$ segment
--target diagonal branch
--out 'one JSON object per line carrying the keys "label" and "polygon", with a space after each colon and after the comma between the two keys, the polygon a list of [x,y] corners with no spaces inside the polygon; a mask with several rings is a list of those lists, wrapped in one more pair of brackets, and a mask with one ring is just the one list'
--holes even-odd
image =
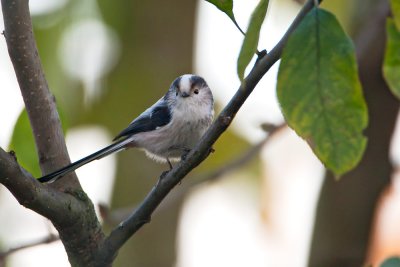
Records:
{"label": "diagonal branch", "polygon": [[139,229],[146,223],[150,221],[153,212],[172,189],[193,169],[206,159],[210,152],[211,147],[227,128],[230,124],[234,117],[260,80],[265,74],[279,59],[282,53],[283,48],[290,35],[300,23],[301,21],[314,6],[314,0],[308,0],[285,34],[275,47],[265,56],[259,59],[236,93],[211,126],[197,145],[188,155],[186,160],[181,162],[173,169],[160,177],[159,181],[152,189],[143,201],[133,213],[116,228],[110,234],[106,239],[101,250],[100,255],[105,258],[112,257],[119,248]]}
{"label": "diagonal branch", "polygon": [[[64,245],[72,266],[91,266],[96,259],[98,244],[102,242],[104,235],[97,219],[92,205],[90,201],[83,192],[75,192],[63,193],[53,188],[40,183],[35,179],[25,170],[19,166],[13,153],[8,153],[0,148],[0,183],[4,185],[14,196],[20,204],[50,219],[55,227],[59,231],[60,237]],[[102,263],[104,267],[107,265]]]}
{"label": "diagonal branch", "polygon": [[[206,183],[210,183],[218,181],[224,177],[229,177],[228,174],[243,167],[246,163],[247,164],[257,156],[265,145],[279,132],[287,126],[285,123],[277,126],[266,124],[263,127],[267,133],[266,137],[246,151],[242,153],[236,158],[223,164],[219,167],[213,170],[208,173],[202,174],[198,178],[193,176],[193,182],[182,184],[179,187],[179,191],[174,193],[172,197],[164,200],[163,205],[158,209],[167,210],[181,199],[195,187]],[[100,214],[104,222],[110,225],[115,225],[125,218],[130,215],[134,207],[126,207],[110,211],[108,206],[99,203]]]}

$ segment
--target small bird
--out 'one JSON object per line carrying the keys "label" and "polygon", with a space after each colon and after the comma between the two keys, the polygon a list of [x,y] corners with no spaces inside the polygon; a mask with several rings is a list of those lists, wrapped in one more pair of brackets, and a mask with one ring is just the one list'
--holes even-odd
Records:
{"label": "small bird", "polygon": [[213,107],[214,103],[212,92],[206,82],[202,77],[191,74],[185,74],[175,79],[166,94],[153,105],[142,113],[114,138],[114,143],[96,152],[58,170],[52,173],[46,175],[38,179],[41,183],[48,182],[53,182],[59,178],[94,160],[99,159],[111,154],[128,148],[135,147],[144,150],[149,157],[160,162],[167,162],[172,170],[171,161],[178,161],[186,155],[197,143],[211,124],[213,119],[214,111]]}

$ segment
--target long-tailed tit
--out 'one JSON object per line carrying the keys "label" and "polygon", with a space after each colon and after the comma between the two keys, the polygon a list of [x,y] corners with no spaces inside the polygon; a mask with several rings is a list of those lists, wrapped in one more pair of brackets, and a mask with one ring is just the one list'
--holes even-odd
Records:
{"label": "long-tailed tit", "polygon": [[175,79],[166,94],[152,106],[146,110],[130,123],[129,126],[119,133],[114,139],[114,143],[90,155],[54,172],[37,179],[41,182],[55,181],[60,177],[92,161],[131,147],[136,147],[144,150],[149,157],[161,162],[168,162],[171,169],[172,167],[170,161],[178,161],[192,149],[208,128],[212,122],[214,113],[213,108],[213,95],[205,80],[201,77],[190,74],[185,74]]}

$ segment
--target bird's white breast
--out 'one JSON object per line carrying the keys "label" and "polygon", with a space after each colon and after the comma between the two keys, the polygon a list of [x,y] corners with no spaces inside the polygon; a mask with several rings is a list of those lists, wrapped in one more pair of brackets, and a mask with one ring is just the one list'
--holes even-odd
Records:
{"label": "bird's white breast", "polygon": [[185,99],[185,100],[177,103],[172,112],[171,122],[168,124],[150,132],[137,133],[134,137],[134,141],[137,145],[145,150],[149,156],[160,161],[164,161],[167,157],[171,160],[179,160],[180,156],[187,150],[192,149],[202,136],[211,124],[213,116],[212,106],[206,103],[199,102],[195,99]]}

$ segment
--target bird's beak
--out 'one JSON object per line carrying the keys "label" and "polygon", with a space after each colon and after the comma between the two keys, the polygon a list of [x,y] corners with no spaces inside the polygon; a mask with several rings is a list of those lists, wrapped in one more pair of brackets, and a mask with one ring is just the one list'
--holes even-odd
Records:
{"label": "bird's beak", "polygon": [[185,92],[181,92],[180,94],[182,98],[183,96],[185,98],[190,96],[191,95]]}

